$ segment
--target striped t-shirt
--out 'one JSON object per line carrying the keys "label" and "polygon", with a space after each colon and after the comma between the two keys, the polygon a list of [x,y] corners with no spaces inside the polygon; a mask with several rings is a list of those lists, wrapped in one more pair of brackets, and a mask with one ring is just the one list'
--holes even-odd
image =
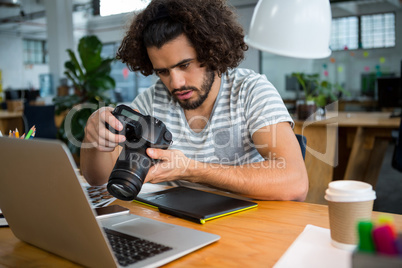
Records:
{"label": "striped t-shirt", "polygon": [[142,114],[151,115],[163,121],[173,136],[173,143],[169,149],[179,149],[189,158],[202,162],[220,163],[227,165],[239,165],[264,160],[255,147],[252,140],[253,133],[262,127],[286,121],[294,124],[278,92],[265,76],[246,69],[233,69],[222,75],[221,86],[210,117],[204,129],[200,132],[195,132],[190,128],[180,105],[172,98],[170,93],[160,80],[153,86],[138,96],[131,105],[134,109],[138,109]]}

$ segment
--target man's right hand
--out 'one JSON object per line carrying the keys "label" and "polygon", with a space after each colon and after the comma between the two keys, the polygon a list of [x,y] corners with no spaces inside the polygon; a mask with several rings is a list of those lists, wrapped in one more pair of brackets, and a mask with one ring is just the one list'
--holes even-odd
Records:
{"label": "man's right hand", "polygon": [[112,107],[102,107],[93,113],[89,118],[86,125],[85,130],[85,137],[84,142],[90,144],[98,150],[104,152],[109,152],[114,151],[118,144],[125,141],[125,136],[123,135],[115,134],[111,132],[106,128],[105,123],[106,122],[112,127],[120,132],[124,127],[118,119],[114,117],[112,113],[113,109]]}

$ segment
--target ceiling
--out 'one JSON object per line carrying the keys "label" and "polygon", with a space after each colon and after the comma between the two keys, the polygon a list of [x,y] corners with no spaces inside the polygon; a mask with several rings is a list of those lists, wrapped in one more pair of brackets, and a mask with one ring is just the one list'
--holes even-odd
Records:
{"label": "ceiling", "polygon": [[[0,34],[3,33],[15,34],[25,36],[46,36],[46,17],[44,0],[0,0]],[[92,0],[72,0],[73,6],[73,20],[76,28],[82,21],[81,17],[88,17],[92,16]],[[9,2],[18,2],[13,5]]]}
{"label": "ceiling", "polygon": [[[25,37],[46,36],[46,17],[44,4],[44,0],[0,0],[0,34],[17,34]],[[332,15],[336,17],[343,16],[348,16],[372,10],[376,12],[384,12],[402,9],[402,0],[331,0]],[[74,27],[83,27],[83,20],[92,18],[92,0],[73,0],[73,19]],[[231,4],[235,6],[252,5],[257,3],[257,0],[229,0]]]}

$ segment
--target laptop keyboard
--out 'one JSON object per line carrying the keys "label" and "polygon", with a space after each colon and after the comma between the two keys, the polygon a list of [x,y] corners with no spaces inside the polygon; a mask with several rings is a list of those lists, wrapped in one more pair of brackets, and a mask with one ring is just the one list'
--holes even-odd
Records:
{"label": "laptop keyboard", "polygon": [[106,206],[115,200],[116,200],[108,191],[106,187],[106,185],[98,186],[94,186],[84,185],[84,186],[87,191],[92,206],[95,207],[101,207]]}
{"label": "laptop keyboard", "polygon": [[118,261],[121,266],[126,266],[156,255],[167,251],[173,248],[166,246],[136,237],[121,233],[110,229],[104,228],[106,234],[111,246]]}

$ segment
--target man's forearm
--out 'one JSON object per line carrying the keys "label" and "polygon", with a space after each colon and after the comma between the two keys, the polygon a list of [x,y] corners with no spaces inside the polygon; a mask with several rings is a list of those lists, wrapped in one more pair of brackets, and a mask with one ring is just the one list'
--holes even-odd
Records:
{"label": "man's forearm", "polygon": [[89,184],[94,185],[101,185],[106,183],[112,170],[114,166],[115,162],[114,156],[115,152],[103,152],[99,151],[95,148],[85,148],[81,149],[80,163],[80,167],[83,175]]}
{"label": "man's forearm", "polygon": [[294,166],[284,166],[280,161],[274,160],[266,160],[266,161],[234,166],[211,163],[193,162],[185,173],[190,176],[191,181],[210,185],[217,188],[223,189],[250,197],[255,199],[276,200],[293,200],[302,201],[305,199],[308,189],[308,183],[307,174],[304,166],[297,168]]}

